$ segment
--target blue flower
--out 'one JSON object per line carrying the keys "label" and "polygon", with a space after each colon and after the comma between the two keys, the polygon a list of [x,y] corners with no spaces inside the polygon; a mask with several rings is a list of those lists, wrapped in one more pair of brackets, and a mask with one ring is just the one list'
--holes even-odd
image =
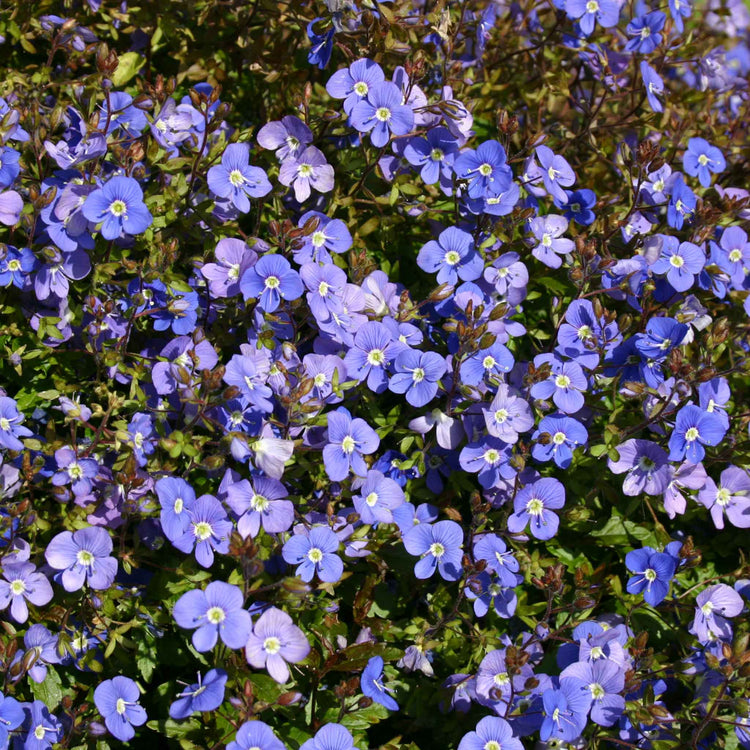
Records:
{"label": "blue flower", "polygon": [[631,20],[626,29],[627,34],[632,37],[625,46],[625,50],[631,52],[638,52],[642,54],[650,54],[661,42],[662,36],[659,32],[663,29],[666,19],[665,14],[659,11],[653,11]]}
{"label": "blue flower", "polygon": [[191,590],[182,595],[174,606],[173,617],[179,626],[188,629],[195,629],[191,640],[197,651],[204,652],[212,650],[220,637],[225,645],[232,649],[242,648],[246,643],[252,628],[251,616],[243,607],[244,597],[242,591],[236,586],[220,581],[213,581],[203,590]]}
{"label": "blue flower", "polygon": [[326,68],[330,60],[332,54],[334,34],[334,28],[331,28],[322,34],[316,33],[313,26],[319,21],[324,19],[318,17],[309,22],[306,29],[307,35],[311,42],[311,48],[308,54],[308,62],[312,65],[317,65],[321,70]]}
{"label": "blue flower", "polygon": [[26,248],[17,249],[11,246],[5,246],[4,250],[0,249],[2,256],[0,259],[0,287],[7,287],[12,284],[19,289],[23,288],[27,278],[37,264],[36,257],[30,249]]}
{"label": "blue flower", "polygon": [[695,404],[687,404],[677,413],[676,422],[669,441],[669,461],[679,461],[685,458],[691,463],[696,464],[703,460],[705,453],[704,445],[715,446],[722,441],[727,430],[727,425],[718,413],[705,411]]}
{"label": "blue flower", "polygon": [[310,582],[317,573],[321,581],[332,583],[339,580],[343,572],[343,563],[336,553],[339,546],[339,540],[335,533],[327,526],[318,525],[305,532],[293,535],[284,545],[282,549],[282,555],[285,561],[293,565],[297,565],[296,575],[306,582]]}
{"label": "blue flower", "polygon": [[682,175],[678,174],[672,185],[672,190],[667,210],[667,221],[670,227],[678,230],[682,229],[684,221],[692,218],[697,202],[697,198],[693,192],[685,185]]}
{"label": "blue flower", "polygon": [[185,553],[189,553],[195,550],[195,556],[198,563],[205,568],[210,568],[214,560],[214,551],[224,554],[229,552],[229,536],[232,530],[232,523],[228,520],[226,511],[216,498],[210,495],[203,495],[196,500],[192,508],[188,510],[189,520],[188,529],[179,537],[175,538],[172,542],[176,548]]}
{"label": "blue flower", "polygon": [[333,723],[328,723],[321,727],[313,738],[308,740],[300,746],[300,750],[357,750],[352,735],[346,728],[339,724]]}
{"label": "blue flower", "polygon": [[23,723],[24,717],[22,706],[17,700],[11,697],[7,697],[0,693],[0,747],[7,748],[9,741],[9,732],[15,730]]}
{"label": "blue flower", "polygon": [[238,730],[234,741],[230,742],[227,746],[226,750],[285,750],[285,746],[276,736],[271,728],[263,722],[258,720],[245,722]]}
{"label": "blue flower", "polygon": [[578,685],[567,681],[560,685],[559,689],[549,688],[542,695],[544,719],[540,731],[540,738],[545,742],[551,739],[561,740],[565,742],[572,742],[580,736],[586,725],[588,712],[591,701],[590,697],[578,689]]}
{"label": "blue flower", "polygon": [[11,148],[3,146],[0,150],[0,189],[4,189],[10,187],[20,173],[20,167],[19,163],[20,153]]}
{"label": "blue flower", "polygon": [[658,96],[664,93],[664,86],[663,81],[656,71],[644,60],[640,64],[640,71],[647,94],[647,98],[649,105],[654,112],[663,112],[663,106]]}
{"label": "blue flower", "polygon": [[46,750],[61,740],[63,735],[63,725],[55,715],[51,713],[45,704],[39,700],[35,700],[31,703],[22,705],[25,716],[24,727],[27,733],[22,746],[24,750]]}
{"label": "blue flower", "polygon": [[392,711],[399,711],[399,705],[388,693],[389,688],[384,687],[382,682],[383,676],[384,663],[382,657],[378,656],[370,658],[360,678],[360,684],[363,694]]}
{"label": "blue flower", "polygon": [[380,443],[378,435],[363,419],[353,418],[348,410],[342,406],[335,411],[327,414],[329,443],[323,448],[323,455],[326,471],[331,481],[340,481],[345,480],[351,469],[356,475],[364,477],[367,472],[367,466],[362,456],[376,451]]}
{"label": "blue flower", "polygon": [[589,226],[594,222],[596,217],[593,210],[597,201],[596,195],[593,190],[587,189],[582,189],[574,191],[566,191],[567,203],[555,200],[555,205],[564,210],[564,214],[567,219],[575,221],[579,224],[585,226]]}
{"label": "blue flower", "polygon": [[523,743],[515,737],[509,723],[500,717],[489,716],[480,720],[476,726],[475,730],[464,735],[459,744],[458,750],[523,750]]}
{"label": "blue flower", "polygon": [[346,114],[350,115],[354,106],[366,98],[372,87],[385,81],[385,76],[381,67],[371,59],[363,58],[353,62],[349,67],[338,70],[331,77],[326,84],[326,90],[333,98],[345,100],[343,106]]}
{"label": "blue flower", "polygon": [[396,393],[405,393],[407,402],[416,407],[424,406],[434,398],[438,390],[438,382],[445,373],[446,369],[445,358],[435,352],[421,352],[410,349],[401,353],[396,359],[394,366],[395,373],[391,378],[388,385],[389,390]]}
{"label": "blue flower", "polygon": [[240,280],[240,287],[245,301],[259,297],[259,305],[265,312],[272,313],[278,309],[281,299],[290,301],[299,298],[305,289],[298,273],[292,269],[288,260],[279,254],[264,255],[254,266],[247,269]]}
{"label": "blue flower", "polygon": [[388,379],[386,369],[392,358],[392,337],[388,329],[382,322],[370,321],[361,326],[354,337],[354,345],[348,350],[344,359],[348,376],[361,381],[367,379],[368,388],[376,393],[382,393],[388,387]]}
{"label": "blue flower", "polygon": [[619,21],[620,6],[613,0],[565,0],[565,10],[569,18],[578,19],[581,30],[584,35],[589,35],[593,32],[596,20],[604,28],[615,26]]}
{"label": "blue flower", "polygon": [[249,161],[249,145],[245,143],[237,143],[228,145],[222,156],[221,164],[213,166],[208,170],[207,179],[209,189],[218,197],[227,200],[241,213],[248,213],[250,209],[249,197],[258,198],[265,196],[271,191],[272,187],[264,170],[258,167],[250,166]]}
{"label": "blue flower", "polygon": [[437,272],[437,283],[442,284],[449,284],[455,287],[459,278],[464,281],[473,281],[481,276],[484,266],[484,261],[475,248],[472,236],[463,230],[453,227],[449,227],[441,232],[437,241],[433,240],[428,242],[420,249],[417,259],[417,263],[422,270],[431,273]]}
{"label": "blue flower", "polygon": [[[560,468],[564,469],[571,465],[573,452],[579,445],[585,445],[588,439],[587,429],[579,422],[572,418],[559,415],[551,415],[543,418],[539,424],[537,430],[533,433],[532,438],[537,441],[532,448],[532,456],[539,461],[548,461],[552,459]],[[538,440],[543,434],[547,434],[547,440],[543,442]]]}
{"label": "blue flower", "polygon": [[[536,154],[541,166],[541,173],[545,188],[557,201],[564,204],[568,198],[568,194],[563,188],[570,187],[575,183],[576,177],[574,172],[564,157],[557,155],[547,146],[541,145],[536,148]],[[585,0],[568,0],[578,3],[585,3]],[[613,0],[605,0],[614,4]]]}
{"label": "blue flower", "polygon": [[498,141],[490,140],[482,143],[476,150],[466,148],[456,159],[454,165],[456,176],[460,179],[466,181],[466,191],[470,199],[490,198],[499,196],[510,189],[512,181],[512,173],[507,163],[507,156],[503,147]]}
{"label": "blue flower", "polygon": [[169,706],[169,716],[174,719],[185,719],[195,712],[212,711],[218,708],[224,700],[225,688],[228,677],[227,673],[221,669],[210,669],[204,679],[199,672],[197,683],[188,686],[178,695],[176,700]]}
{"label": "blue flower", "polygon": [[462,552],[463,532],[461,526],[453,521],[445,520],[433,524],[421,523],[414,527],[403,535],[403,542],[406,549],[409,554],[421,557],[414,567],[415,576],[419,579],[425,579],[431,577],[437,568],[442,578],[451,581],[458,580],[462,574]]}
{"label": "blue flower", "polygon": [[676,561],[672,556],[666,553],[660,553],[647,546],[630,552],[626,556],[626,566],[634,575],[627,581],[627,591],[632,594],[643,594],[645,601],[652,606],[656,606],[662,602],[668,594],[670,583],[676,571]]}
{"label": "blue flower", "polygon": [[384,81],[371,86],[366,97],[355,104],[350,113],[350,123],[360,132],[370,132],[371,144],[380,149],[387,145],[392,134],[396,136],[402,136],[408,134],[414,128],[414,113],[410,106],[402,103],[402,93],[394,83],[388,81]]}
{"label": "blue flower", "polygon": [[701,185],[705,188],[709,187],[711,183],[711,173],[720,174],[726,167],[726,161],[720,149],[711,145],[702,138],[695,137],[688,140],[688,147],[683,156],[683,165],[686,173],[691,176],[697,176]]}
{"label": "blue flower", "polygon": [[18,411],[17,405],[15,400],[6,396],[0,396],[0,447],[15,451],[20,451],[24,450],[24,446],[18,437],[28,437],[32,435],[32,431],[22,425],[25,418],[23,414]]}
{"label": "blue flower", "polygon": [[136,235],[145,231],[152,223],[152,216],[143,200],[143,191],[135,179],[123,176],[114,176],[101,187],[95,190],[88,196],[81,210],[88,220],[96,224],[101,224],[100,230],[103,237],[108,240],[118,239],[123,234]]}
{"label": "blue flower", "polygon": [[126,742],[135,736],[134,726],[141,726],[147,721],[147,713],[138,702],[140,695],[138,687],[132,679],[122,676],[117,676],[99,684],[94,693],[94,701],[97,708],[104,718],[106,727],[117,739]]}

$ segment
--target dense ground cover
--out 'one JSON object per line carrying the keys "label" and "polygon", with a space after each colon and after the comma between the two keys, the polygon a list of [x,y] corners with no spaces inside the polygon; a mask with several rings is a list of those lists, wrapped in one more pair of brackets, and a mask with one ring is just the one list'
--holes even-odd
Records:
{"label": "dense ground cover", "polygon": [[151,747],[333,750],[449,747],[470,750],[575,747],[750,748],[747,530],[750,526],[748,85],[750,12],[736,0],[657,4],[613,0],[210,1],[130,4],[41,1],[0,8],[0,499],[0,747]]}

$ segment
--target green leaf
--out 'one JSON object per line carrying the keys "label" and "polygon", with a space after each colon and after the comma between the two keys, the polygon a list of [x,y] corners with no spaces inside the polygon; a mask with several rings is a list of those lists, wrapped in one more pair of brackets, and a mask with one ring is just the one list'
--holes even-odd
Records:
{"label": "green leaf", "polygon": [[59,676],[52,667],[48,667],[45,680],[41,683],[37,683],[29,679],[31,691],[35,698],[43,702],[50,711],[54,711],[59,705],[63,696],[62,684]]}
{"label": "green leaf", "polygon": [[123,86],[134,77],[145,63],[145,59],[138,52],[127,52],[120,56],[118,61],[118,65],[111,79],[114,87],[118,88]]}

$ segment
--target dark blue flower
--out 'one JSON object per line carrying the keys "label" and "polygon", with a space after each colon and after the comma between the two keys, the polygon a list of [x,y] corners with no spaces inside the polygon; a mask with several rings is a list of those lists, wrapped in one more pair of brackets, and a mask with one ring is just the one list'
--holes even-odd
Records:
{"label": "dark blue flower", "polygon": [[388,694],[389,689],[382,684],[384,664],[382,657],[378,656],[370,658],[360,678],[360,684],[363,694],[392,711],[399,711],[399,704]]}

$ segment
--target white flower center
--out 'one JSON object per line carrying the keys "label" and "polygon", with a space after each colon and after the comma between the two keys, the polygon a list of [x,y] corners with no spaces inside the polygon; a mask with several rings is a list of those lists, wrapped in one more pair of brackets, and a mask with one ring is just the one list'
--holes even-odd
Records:
{"label": "white flower center", "polygon": [[377,502],[379,498],[378,494],[375,492],[371,492],[366,496],[365,501],[369,507],[373,507]]}
{"label": "white flower center", "polygon": [[479,166],[478,171],[482,176],[487,177],[491,175],[493,171],[491,163],[484,163]]}
{"label": "white flower center", "polygon": [[482,457],[488,464],[493,465],[498,462],[501,456],[500,452],[494,448],[490,448],[484,453]]}
{"label": "white flower center", "polygon": [[451,266],[454,266],[460,262],[461,258],[460,254],[454,250],[450,250],[445,253],[444,259],[447,264]]}
{"label": "white flower center", "polygon": [[347,454],[351,454],[354,450],[356,445],[354,438],[348,435],[343,438],[341,445],[343,452]]}
{"label": "white flower center", "polygon": [[657,579],[657,574],[655,570],[651,568],[649,568],[645,570],[644,575],[647,581],[652,582]]}
{"label": "white flower center", "polygon": [[444,158],[444,153],[441,149],[437,148],[433,148],[430,153],[430,159],[434,161],[442,161]]}
{"label": "white flower center", "polygon": [[116,702],[116,709],[117,713],[123,715],[126,711],[127,706],[125,700],[122,698],[118,698]]}
{"label": "white flower center", "polygon": [[369,87],[367,83],[363,81],[359,81],[354,84],[353,89],[356,94],[361,97],[366,97],[369,91]]}
{"label": "white flower center", "polygon": [[374,349],[367,353],[367,362],[372,366],[382,366],[385,361],[385,354],[383,350],[379,349]]}
{"label": "white flower center", "polygon": [[606,693],[604,689],[601,684],[597,683],[593,683],[589,685],[589,689],[593,700],[599,700],[603,699]]}
{"label": "white flower center", "polygon": [[109,211],[113,216],[119,217],[125,215],[127,211],[127,206],[125,202],[119,199],[112,201],[109,207]]}
{"label": "white flower center", "polygon": [[552,436],[552,441],[555,445],[559,445],[563,444],[566,440],[566,436],[564,432],[558,431]]}
{"label": "white flower center", "polygon": [[14,596],[18,596],[23,594],[26,590],[26,586],[24,582],[20,579],[16,579],[11,582],[9,587],[11,592]]}
{"label": "white flower center", "polygon": [[540,499],[536,498],[531,498],[528,502],[526,506],[526,510],[528,514],[535,517],[541,516],[544,509],[544,504]]}
{"label": "white flower center", "polygon": [[700,437],[698,429],[695,427],[689,427],[685,434],[685,438],[686,442],[692,442],[696,440]]}
{"label": "white flower center", "polygon": [[264,282],[266,289],[277,289],[280,285],[280,281],[278,277],[274,275],[270,275],[266,277]]}
{"label": "white flower center", "polygon": [[173,509],[175,514],[181,514],[184,508],[184,503],[183,498],[179,497],[175,499]]}
{"label": "white flower center", "polygon": [[274,636],[270,636],[266,638],[265,637],[262,648],[267,653],[273,655],[277,654],[281,648],[281,644],[280,639]]}
{"label": "white flower center", "polygon": [[726,488],[720,488],[717,492],[716,497],[716,501],[720,506],[725,507],[729,504],[731,499],[731,495],[730,491]]}
{"label": "white flower center", "polygon": [[200,541],[204,541],[208,539],[212,535],[213,531],[211,525],[207,522],[199,522],[194,525],[194,536]]}
{"label": "white flower center", "polygon": [[254,493],[250,501],[251,508],[255,511],[263,512],[269,507],[270,501],[265,497]]}
{"label": "white flower center", "polygon": [[425,374],[424,369],[418,367],[413,370],[412,375],[413,382],[418,383],[424,380]]}
{"label": "white flower center", "polygon": [[437,558],[441,558],[445,553],[445,546],[438,542],[434,542],[429,548],[429,553],[433,556]]}
{"label": "white flower center", "polygon": [[678,255],[672,255],[670,258],[670,263],[673,267],[677,268],[681,268],[684,264],[684,258]]}
{"label": "white flower center", "polygon": [[376,119],[382,122],[387,122],[391,117],[391,110],[386,107],[380,107],[376,110],[375,115]]}
{"label": "white flower center", "polygon": [[509,413],[505,408],[495,411],[494,416],[495,421],[499,424],[503,424],[508,419]]}
{"label": "white flower center", "polygon": [[311,547],[307,554],[308,559],[315,564],[320,563],[323,559],[323,552],[319,548],[315,547]]}
{"label": "white flower center", "polygon": [[229,180],[231,184],[235,187],[239,187],[243,185],[246,181],[243,175],[240,170],[234,169],[229,174]]}
{"label": "white flower center", "polygon": [[569,376],[562,374],[556,376],[555,383],[556,387],[561,388],[568,388],[571,382]]}
{"label": "white flower center", "polygon": [[313,168],[311,164],[303,163],[297,166],[297,172],[298,176],[305,178],[310,178],[313,174]]}
{"label": "white flower center", "polygon": [[206,616],[208,621],[213,624],[217,625],[223,622],[226,618],[226,613],[221,607],[215,606],[208,609]]}
{"label": "white flower center", "polygon": [[90,551],[86,550],[79,550],[76,555],[77,563],[85,567],[89,567],[92,566],[95,560],[95,556]]}
{"label": "white flower center", "polygon": [[596,13],[599,9],[599,3],[595,0],[589,0],[586,4],[586,9],[587,13]]}

